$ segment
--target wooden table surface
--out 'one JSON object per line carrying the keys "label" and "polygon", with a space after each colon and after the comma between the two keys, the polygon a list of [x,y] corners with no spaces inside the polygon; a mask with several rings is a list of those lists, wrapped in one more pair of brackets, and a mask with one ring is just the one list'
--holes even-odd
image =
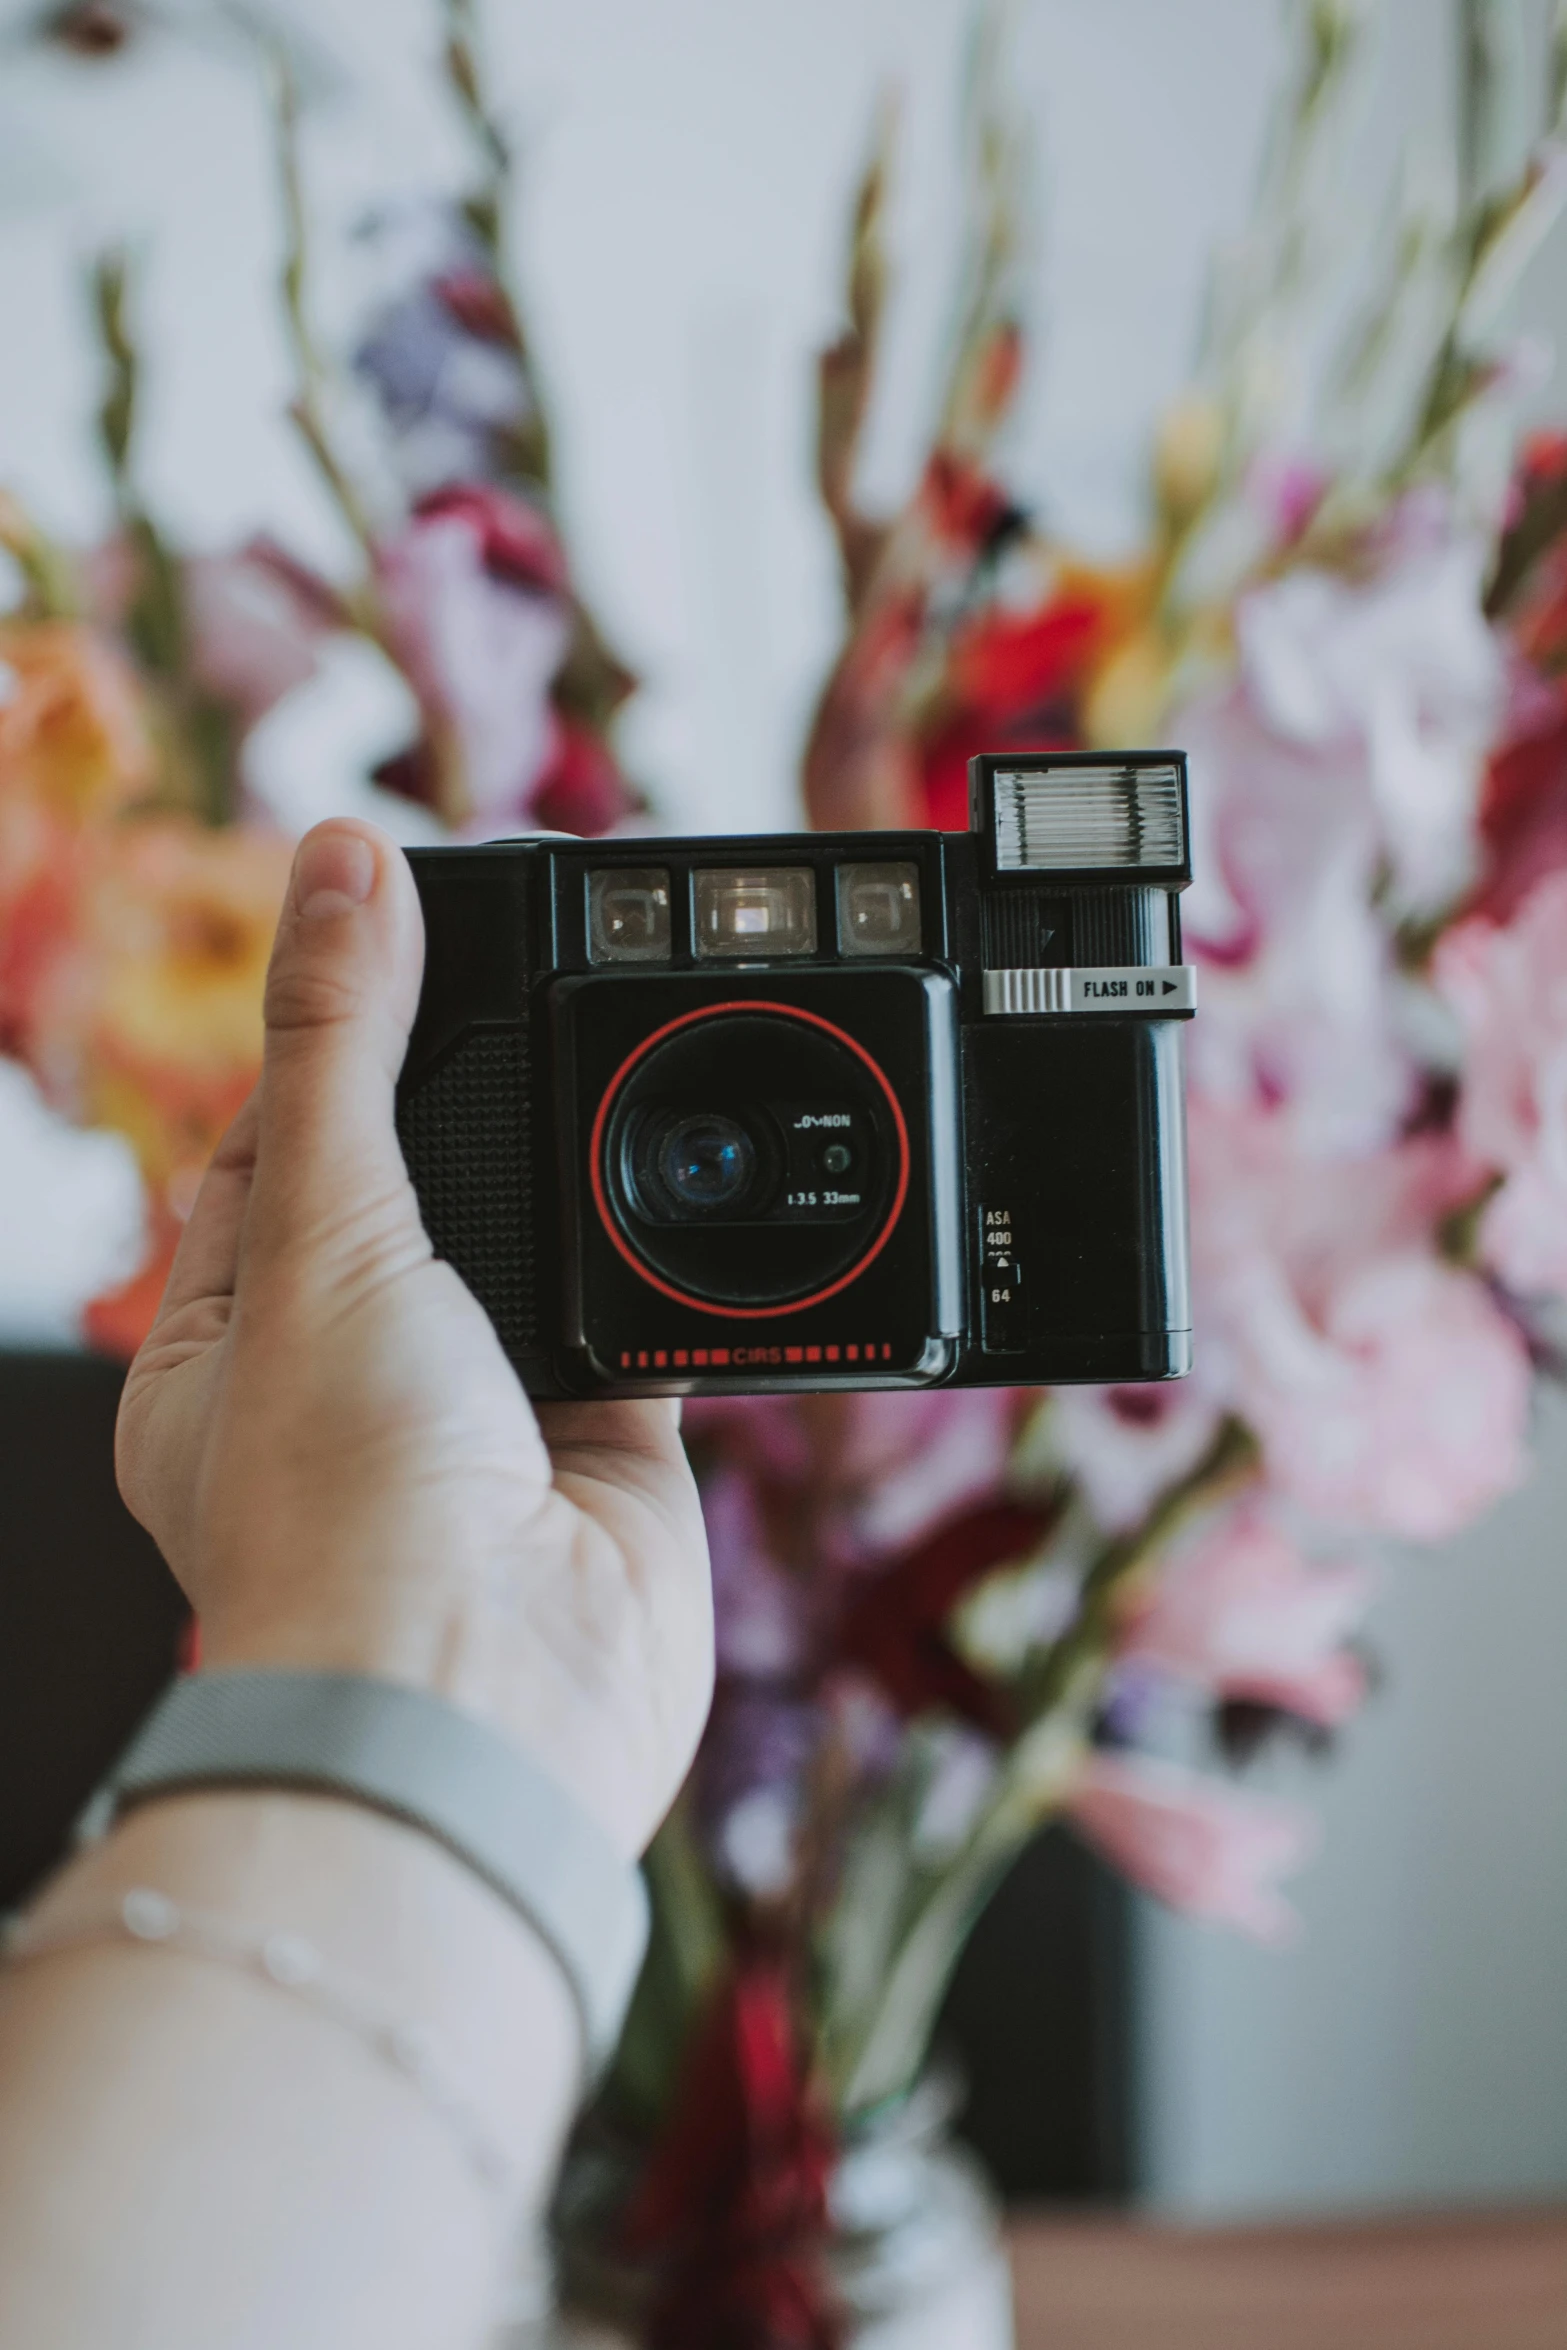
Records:
{"label": "wooden table surface", "polygon": [[1567,2350],[1567,2212],[1531,2213],[1225,2230],[1181,2229],[1115,2219],[1020,2218],[1009,2230],[1015,2274],[1019,2350]]}

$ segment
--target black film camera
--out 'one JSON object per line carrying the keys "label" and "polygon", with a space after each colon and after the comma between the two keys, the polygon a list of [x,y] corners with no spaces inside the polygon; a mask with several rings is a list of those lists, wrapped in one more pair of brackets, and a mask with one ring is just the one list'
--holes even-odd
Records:
{"label": "black film camera", "polygon": [[1180,962],[1178,893],[1190,878],[1183,755],[1179,752],[984,756],[972,763],[970,831],[586,841],[556,837],[410,852],[428,929],[424,988],[399,1090],[399,1132],[430,1237],[486,1307],[524,1384],[535,1396],[1163,1379],[1191,1361],[1179,1023],[1194,1010],[1194,973]]}

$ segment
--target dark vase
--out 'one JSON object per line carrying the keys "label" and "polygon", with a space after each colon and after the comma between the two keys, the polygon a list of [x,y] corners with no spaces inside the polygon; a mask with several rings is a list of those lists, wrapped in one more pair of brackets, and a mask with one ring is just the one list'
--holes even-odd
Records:
{"label": "dark vase", "polygon": [[16,1904],[59,1858],[85,1800],[173,1670],[187,1610],[156,1548],[118,1499],[113,1470],[113,1429],[123,1375],[119,1367],[84,1354],[0,1351],[0,1913]]}

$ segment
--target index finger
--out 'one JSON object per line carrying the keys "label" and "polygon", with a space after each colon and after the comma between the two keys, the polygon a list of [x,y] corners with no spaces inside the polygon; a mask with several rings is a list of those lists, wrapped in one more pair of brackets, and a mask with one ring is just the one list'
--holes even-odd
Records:
{"label": "index finger", "polygon": [[251,1192],[258,1133],[258,1095],[254,1089],[217,1145],[201,1182],[193,1208],[179,1240],[154,1326],[155,1330],[179,1312],[198,1302],[233,1298],[241,1234]]}

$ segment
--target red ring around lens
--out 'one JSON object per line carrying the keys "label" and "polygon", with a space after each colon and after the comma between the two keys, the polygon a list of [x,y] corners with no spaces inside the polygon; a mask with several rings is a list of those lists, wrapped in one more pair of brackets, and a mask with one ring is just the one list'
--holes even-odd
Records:
{"label": "red ring around lens", "polygon": [[[760,1319],[800,1313],[833,1297],[858,1278],[885,1246],[905,1204],[910,1178],[910,1149],[905,1118],[892,1086],[873,1056],[843,1029],[819,1015],[794,1006],[762,1000],[742,1000],[704,1006],[664,1024],[641,1041],[615,1071],[600,1102],[589,1139],[590,1187],[599,1217],[613,1246],[639,1277],[671,1300],[698,1312],[726,1319]],[[612,1215],[603,1175],[603,1142],[614,1099],[624,1080],[648,1052],[666,1037],[699,1021],[736,1013],[755,1013],[798,1020],[830,1035],[856,1056],[875,1078],[890,1108],[898,1141],[898,1177],[891,1207],[876,1235],[853,1266],[833,1282],[803,1298],[769,1306],[743,1307],[719,1305],[676,1288],[648,1269],[618,1229]]]}

